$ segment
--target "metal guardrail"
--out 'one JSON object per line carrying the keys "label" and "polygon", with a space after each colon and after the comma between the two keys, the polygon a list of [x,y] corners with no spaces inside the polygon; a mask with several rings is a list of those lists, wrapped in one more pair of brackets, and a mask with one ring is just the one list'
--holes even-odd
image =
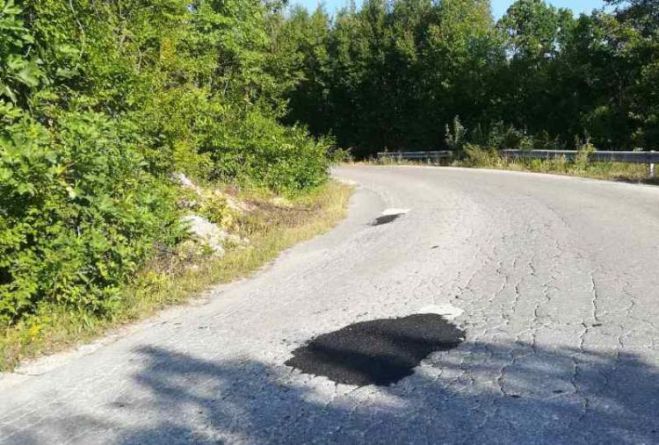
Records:
{"label": "metal guardrail", "polygon": [[[655,164],[659,163],[659,152],[623,151],[596,151],[589,154],[588,159],[593,162],[617,162],[628,163]],[[563,157],[568,160],[575,160],[579,152],[572,150],[513,150],[507,149],[500,151],[501,156],[519,159],[551,159]]]}
{"label": "metal guardrail", "polygon": [[[659,164],[659,152],[627,151],[594,151],[587,156],[590,162],[614,162],[629,163],[648,164],[650,168],[649,173],[651,177],[655,178],[655,164]],[[567,160],[575,160],[580,152],[573,150],[523,150],[505,149],[500,151],[500,155],[505,158],[522,159],[552,159],[564,157]],[[425,151],[405,152],[400,151],[396,152],[381,152],[377,153],[378,159],[403,160],[411,160],[438,161],[442,159],[449,159],[453,157],[453,152],[449,151]]]}
{"label": "metal guardrail", "polygon": [[407,160],[426,160],[428,161],[452,158],[454,153],[450,151],[425,151],[405,152],[399,151],[397,152],[381,152],[377,153],[378,159]]}
{"label": "metal guardrail", "polygon": [[[656,174],[655,164],[659,164],[659,152],[627,151],[596,151],[588,154],[588,160],[592,162],[615,162],[645,164],[649,164],[649,174],[650,178],[654,178]],[[501,156],[506,158],[523,159],[552,159],[564,157],[567,160],[575,160],[579,153],[573,150],[515,150],[507,149],[500,151]]]}

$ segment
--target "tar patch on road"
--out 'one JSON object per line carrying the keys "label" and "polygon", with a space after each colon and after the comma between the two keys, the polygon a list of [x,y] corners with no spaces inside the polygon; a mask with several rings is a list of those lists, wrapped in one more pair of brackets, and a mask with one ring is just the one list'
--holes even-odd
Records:
{"label": "tar patch on road", "polygon": [[373,384],[381,386],[388,386],[412,374],[415,367],[432,352],[449,350],[458,346],[464,339],[465,333],[440,315],[434,314],[418,314],[402,318],[376,320],[352,324],[337,331],[319,336],[311,340],[308,344],[293,351],[293,356],[285,365],[296,368],[307,374],[327,377],[334,382],[362,386]]}
{"label": "tar patch on road", "polygon": [[392,222],[399,218],[399,217],[403,215],[402,213],[400,214],[383,215],[377,218],[369,225],[373,226],[377,226],[387,224]]}

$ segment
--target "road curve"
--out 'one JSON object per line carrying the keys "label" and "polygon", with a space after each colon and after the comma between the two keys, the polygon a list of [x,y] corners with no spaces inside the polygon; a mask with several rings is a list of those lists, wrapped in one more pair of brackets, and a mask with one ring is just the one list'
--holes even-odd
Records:
{"label": "road curve", "polygon": [[[214,289],[200,304],[169,310],[109,342],[24,367],[21,374],[0,377],[0,444],[106,443],[119,444],[212,443],[248,444],[377,443],[659,444],[659,188],[551,176],[477,170],[411,167],[345,167],[334,173],[359,184],[347,219],[331,233],[291,249],[255,278]],[[448,303],[465,311],[456,320],[468,337],[457,349],[432,354],[408,377],[389,387],[342,385],[285,367],[292,351],[312,337],[355,322],[413,314],[428,306]],[[409,213],[388,224],[373,227],[368,223],[388,208],[410,209]]]}

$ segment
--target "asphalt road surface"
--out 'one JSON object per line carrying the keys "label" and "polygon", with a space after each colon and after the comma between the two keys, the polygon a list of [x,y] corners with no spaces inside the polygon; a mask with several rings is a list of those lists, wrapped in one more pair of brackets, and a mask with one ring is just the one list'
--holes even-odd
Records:
{"label": "asphalt road surface", "polygon": [[[564,444],[650,444],[659,442],[659,188],[542,175],[458,169],[399,167],[353,167],[336,169],[336,175],[359,183],[347,220],[330,233],[289,250],[257,277],[215,289],[195,304],[169,310],[114,337],[71,353],[36,362],[0,379],[0,444],[104,443],[121,444],[215,443],[244,444],[356,443],[409,444],[465,443]],[[454,320],[466,333],[466,340],[454,349],[431,354],[409,376],[390,386],[352,386],[309,375],[285,366],[295,350],[311,338],[359,322],[412,315],[426,311],[428,306],[464,311]],[[398,208],[410,211],[382,225],[370,224],[387,210]]]}

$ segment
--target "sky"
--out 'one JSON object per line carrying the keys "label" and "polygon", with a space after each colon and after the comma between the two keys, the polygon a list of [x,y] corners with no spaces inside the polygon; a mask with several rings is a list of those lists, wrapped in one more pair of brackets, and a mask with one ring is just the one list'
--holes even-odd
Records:
{"label": "sky", "polygon": [[[601,0],[548,0],[548,2],[558,7],[564,7],[571,8],[576,13],[585,12],[589,12],[594,9],[602,7],[605,1]],[[494,15],[497,19],[502,16],[510,5],[515,1],[513,0],[492,0],[492,6]],[[326,10],[331,13],[335,11],[346,4],[348,0],[324,0],[320,2],[325,5]],[[291,0],[291,3],[297,3],[305,6],[312,10],[315,9],[320,0]],[[355,2],[359,5],[362,1],[358,0]]]}

